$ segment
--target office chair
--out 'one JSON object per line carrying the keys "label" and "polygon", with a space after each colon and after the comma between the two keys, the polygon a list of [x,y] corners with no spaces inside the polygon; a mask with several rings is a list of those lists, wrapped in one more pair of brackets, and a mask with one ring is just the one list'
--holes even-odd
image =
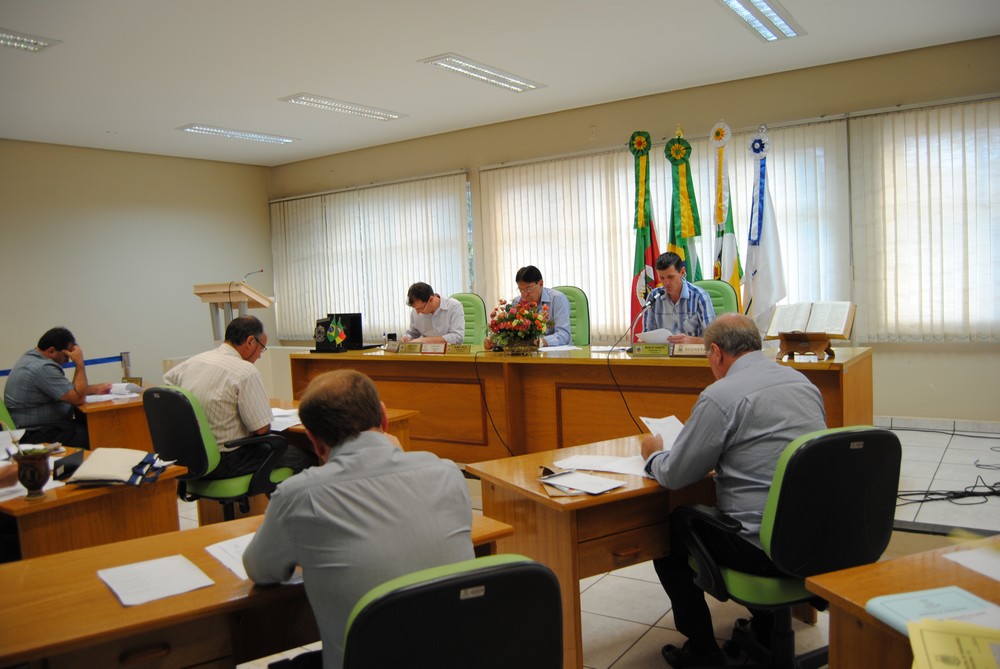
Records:
{"label": "office chair", "polygon": [[713,508],[698,505],[676,509],[671,521],[680,523],[696,574],[695,584],[720,601],[731,599],[749,608],[774,610],[775,621],[769,649],[758,642],[745,619],[738,622],[732,639],[722,647],[732,658],[744,652],[752,659],[769,667],[818,667],[827,663],[827,647],[796,658],[791,623],[791,607],[804,602],[824,610],[827,604],[804,588],[805,577],[878,561],[891,538],[901,458],[900,441],[892,432],[864,425],[823,430],[807,434],[791,442],[780,456],[766,503],[760,537],[764,550],[785,577],[768,577],[749,574],[715,563],[708,543],[700,533],[706,526],[732,534],[739,533],[740,523]]}
{"label": "office chair", "polygon": [[475,293],[455,293],[451,297],[462,303],[465,316],[465,332],[463,344],[482,344],[486,337],[488,322],[485,303],[481,296]]}
{"label": "office chair", "polygon": [[559,286],[554,289],[565,295],[570,303],[570,327],[572,343],[576,346],[590,346],[590,325],[589,302],[587,296],[582,289],[572,286]]}
{"label": "office chair", "polygon": [[556,669],[562,667],[562,606],[558,581],[550,568],[522,556],[504,554],[483,557],[415,572],[389,581],[372,589],[358,601],[348,619],[345,637],[344,669],[474,667],[478,669]]}
{"label": "office chair", "polygon": [[0,422],[7,426],[8,429],[12,430],[16,429],[14,422],[4,402],[0,401]]}
{"label": "office chair", "polygon": [[711,298],[714,310],[717,316],[726,313],[734,313],[739,311],[739,303],[737,294],[732,285],[725,281],[713,279],[693,282],[694,285],[705,290]]}
{"label": "office chair", "polygon": [[244,448],[263,448],[271,452],[255,473],[224,479],[202,479],[216,468],[220,460],[219,448],[200,403],[189,391],[173,386],[148,388],[141,396],[155,452],[165,461],[174,461],[188,469],[188,473],[178,478],[178,496],[186,501],[194,501],[201,498],[217,500],[223,505],[225,521],[235,518],[235,503],[245,513],[249,511],[249,497],[258,494],[270,494],[279,482],[294,474],[290,468],[275,468],[276,463],[286,450],[287,444],[283,437],[272,434],[250,437],[226,442],[226,446],[240,446]]}

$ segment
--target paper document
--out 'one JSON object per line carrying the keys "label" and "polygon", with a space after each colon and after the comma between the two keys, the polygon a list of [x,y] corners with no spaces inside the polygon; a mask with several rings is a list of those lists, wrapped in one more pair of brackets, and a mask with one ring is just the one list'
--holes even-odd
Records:
{"label": "paper document", "polygon": [[1000,607],[957,586],[949,586],[939,588],[874,597],[867,602],[865,608],[868,613],[892,626],[903,634],[907,634],[907,624],[911,621],[917,621],[928,618],[960,621],[1000,629]]}
{"label": "paper document", "polygon": [[[0,429],[0,448],[3,452],[8,453],[16,451],[14,444],[15,441],[20,441],[26,431],[23,429],[8,430],[4,429]],[[7,448],[9,445],[10,449]]]}
{"label": "paper document", "polygon": [[597,353],[617,351],[625,351],[627,347],[621,346],[591,346],[589,350],[593,353]]}
{"label": "paper document", "polygon": [[544,477],[538,480],[570,489],[581,490],[590,494],[598,494],[624,486],[624,482],[572,471],[558,473]]}
{"label": "paper document", "polygon": [[580,347],[572,345],[559,345],[557,346],[541,346],[538,348],[539,352],[548,352],[565,351],[580,350]]}
{"label": "paper document", "polygon": [[100,579],[107,584],[124,606],[137,605],[213,585],[213,581],[192,562],[181,554],[96,571]]}
{"label": "paper document", "polygon": [[944,554],[944,557],[958,563],[963,566],[983,574],[995,580],[1000,581],[1000,547],[986,546],[980,548]]}
{"label": "paper document", "polygon": [[910,641],[914,658],[913,669],[997,669],[1000,665],[1000,629],[953,621],[926,619],[909,623],[908,628]]}
{"label": "paper document", "polygon": [[624,457],[620,456],[594,455],[575,455],[555,462],[554,464],[562,469],[598,471],[645,476],[644,461],[640,455]]}
{"label": "paper document", "polygon": [[640,416],[640,420],[645,424],[652,434],[661,436],[663,439],[663,450],[669,452],[678,436],[683,428],[683,423],[675,416],[671,415],[663,418],[653,418]]}
{"label": "paper document", "polygon": [[[255,531],[251,533],[213,544],[205,548],[208,552],[241,579],[245,580],[249,578],[244,568],[242,557],[249,544],[255,535]],[[281,583],[288,584],[294,584],[303,582],[301,568],[297,568],[292,577]]]}
{"label": "paper document", "polygon": [[293,426],[301,424],[297,409],[280,409],[274,408],[272,411],[272,421],[271,430],[277,432],[281,432]]}
{"label": "paper document", "polygon": [[646,343],[657,343],[664,344],[669,343],[669,338],[673,333],[667,329],[661,328],[651,331],[638,333],[636,336],[639,341]]}

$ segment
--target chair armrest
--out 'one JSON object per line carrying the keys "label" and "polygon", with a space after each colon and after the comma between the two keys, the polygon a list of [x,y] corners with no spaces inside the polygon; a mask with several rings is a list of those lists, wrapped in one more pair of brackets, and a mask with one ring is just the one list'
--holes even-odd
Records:
{"label": "chair armrest", "polygon": [[687,548],[696,573],[695,582],[700,588],[720,601],[727,601],[730,597],[721,572],[706,542],[699,532],[699,525],[707,526],[728,534],[737,535],[742,528],[742,523],[724,514],[715,508],[702,505],[692,505],[678,508],[673,512],[671,522],[679,523],[679,530]]}
{"label": "chair armrest", "polygon": [[253,474],[248,491],[248,496],[263,493],[268,494],[274,490],[275,486],[270,480],[270,476],[288,447],[286,439],[278,434],[270,433],[262,435],[248,437],[225,442],[223,446],[244,448],[265,449],[269,454]]}

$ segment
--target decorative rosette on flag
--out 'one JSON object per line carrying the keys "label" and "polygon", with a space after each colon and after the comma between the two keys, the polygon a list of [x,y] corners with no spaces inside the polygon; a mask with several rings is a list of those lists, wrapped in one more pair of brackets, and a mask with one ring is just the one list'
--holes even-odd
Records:
{"label": "decorative rosette on flag", "polygon": [[691,152],[691,146],[684,138],[679,126],[676,136],[667,142],[665,149],[666,158],[672,164],[672,179],[673,185],[671,215],[668,239],[668,250],[679,255],[685,262],[687,281],[698,281],[702,279],[702,274],[696,251],[695,239],[701,235],[700,221],[689,163]]}
{"label": "decorative rosette on flag", "polygon": [[753,192],[746,259],[747,265],[743,280],[744,292],[743,297],[745,313],[755,320],[762,331],[767,328],[776,304],[787,295],[780,244],[773,205],[767,183],[767,158],[770,142],[765,126],[761,125],[758,134],[750,139],[749,150],[752,156],[759,161]]}
{"label": "decorative rosette on flag", "polygon": [[738,247],[732,215],[731,197],[725,149],[731,137],[731,130],[723,120],[711,128],[710,144],[716,151],[715,170],[715,204],[713,217],[715,238],[713,275],[715,279],[725,281],[734,287],[739,309],[740,282],[743,273],[739,258]]}
{"label": "decorative rosette on flag", "polygon": [[635,159],[635,207],[634,228],[636,232],[636,239],[631,297],[631,320],[635,323],[650,292],[658,285],[654,269],[655,259],[659,254],[651,212],[649,161],[649,152],[651,147],[650,134],[644,131],[635,131],[629,141],[629,148]]}

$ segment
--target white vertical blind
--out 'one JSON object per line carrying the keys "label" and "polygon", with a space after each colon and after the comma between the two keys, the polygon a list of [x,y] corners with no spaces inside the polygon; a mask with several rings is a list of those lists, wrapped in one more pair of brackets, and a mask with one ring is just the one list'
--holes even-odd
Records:
{"label": "white vertical blind", "polygon": [[409,321],[405,298],[407,287],[418,280],[428,282],[442,295],[468,290],[467,269],[468,248],[466,174],[455,174],[271,203],[272,243],[275,270],[276,312],[280,339],[311,339],[315,321],[331,312],[362,312],[366,339],[380,339],[383,331],[400,331]]}
{"label": "white vertical blind", "polygon": [[858,311],[854,332],[859,341],[1000,341],[1000,117],[1000,101],[992,100],[862,117],[851,121],[851,169],[856,247]]}

